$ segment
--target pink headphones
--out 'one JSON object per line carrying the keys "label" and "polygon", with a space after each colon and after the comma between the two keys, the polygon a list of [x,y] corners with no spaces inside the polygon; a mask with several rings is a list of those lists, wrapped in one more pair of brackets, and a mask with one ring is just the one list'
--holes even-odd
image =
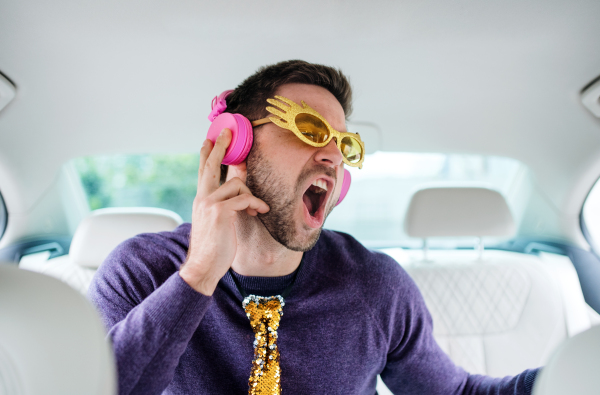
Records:
{"label": "pink headphones", "polygon": [[[212,110],[208,117],[212,123],[208,131],[207,138],[215,143],[217,137],[224,128],[230,129],[232,133],[232,140],[225,154],[222,164],[227,165],[235,165],[244,161],[251,149],[253,140],[253,130],[250,121],[245,117],[240,114],[223,113],[227,107],[226,102],[226,97],[234,91],[228,89],[212,100]],[[339,205],[345,197],[349,189],[351,181],[349,170],[345,169],[342,183],[342,187],[339,199],[336,205]]]}

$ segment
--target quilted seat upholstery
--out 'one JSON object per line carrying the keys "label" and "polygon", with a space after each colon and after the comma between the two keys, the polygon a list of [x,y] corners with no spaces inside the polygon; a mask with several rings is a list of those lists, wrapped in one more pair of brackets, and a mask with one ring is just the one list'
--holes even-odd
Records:
{"label": "quilted seat upholstery", "polygon": [[486,251],[482,260],[467,257],[468,253],[461,251],[431,251],[432,262],[407,264],[405,268],[419,287],[432,316],[434,324],[434,335],[439,345],[455,362],[471,373],[485,374],[499,377],[518,373],[526,369],[544,365],[551,353],[559,343],[567,337],[566,318],[563,309],[560,286],[551,272],[552,268],[544,263],[539,257],[503,251]]}
{"label": "quilted seat upholstery", "polygon": [[[405,230],[409,236],[424,239],[424,250],[403,250],[395,257],[405,268],[419,287],[433,319],[435,337],[439,345],[456,363],[470,372],[500,377],[519,373],[525,369],[543,366],[556,347],[565,339],[589,328],[599,316],[585,304],[577,274],[569,259],[565,256],[543,253],[533,255],[504,251],[483,249],[482,237],[512,237],[516,228],[508,204],[499,192],[484,188],[448,187],[422,189],[414,194],[405,217]],[[428,250],[427,239],[433,237],[478,237],[477,250]]]}

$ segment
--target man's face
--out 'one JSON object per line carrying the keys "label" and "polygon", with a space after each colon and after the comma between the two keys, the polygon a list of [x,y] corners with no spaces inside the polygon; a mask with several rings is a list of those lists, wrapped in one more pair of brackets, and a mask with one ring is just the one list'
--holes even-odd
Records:
{"label": "man's face", "polygon": [[[312,248],[318,239],[325,219],[337,202],[340,193],[343,170],[342,156],[333,139],[326,147],[316,148],[303,142],[290,131],[269,123],[256,130],[254,137],[254,146],[247,159],[247,185],[254,195],[266,202],[270,208],[269,213],[257,215],[272,237],[287,248],[297,251],[306,251]],[[279,88],[276,94],[290,99],[299,104],[303,100],[325,118],[333,128],[341,132],[346,132],[344,111],[335,97],[328,90],[317,86],[301,84],[287,84]]]}

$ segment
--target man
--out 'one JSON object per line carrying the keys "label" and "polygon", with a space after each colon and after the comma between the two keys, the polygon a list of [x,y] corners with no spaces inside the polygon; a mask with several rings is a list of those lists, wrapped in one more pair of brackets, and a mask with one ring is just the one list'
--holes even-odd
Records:
{"label": "man", "polygon": [[[367,250],[348,234],[320,230],[327,214],[333,209],[340,195],[345,158],[335,140],[320,148],[305,143],[308,132],[294,133],[276,118],[254,129],[254,144],[246,160],[221,172],[221,163],[231,139],[231,131],[224,129],[214,145],[207,139],[201,149],[197,193],[193,206],[192,224],[184,224],[172,232],[140,235],[121,244],[101,266],[90,289],[90,296],[102,313],[117,356],[120,394],[278,394],[374,394],[378,373],[393,392],[405,394],[529,394],[537,371],[532,369],[514,377],[500,379],[471,375],[453,364],[437,345],[432,335],[432,321],[417,287],[399,265],[387,255]],[[227,99],[227,112],[239,113],[253,121],[268,117],[266,98],[277,107],[305,102],[337,132],[346,132],[345,120],[351,111],[351,87],[340,70],[299,61],[288,61],[265,67],[243,82]]]}

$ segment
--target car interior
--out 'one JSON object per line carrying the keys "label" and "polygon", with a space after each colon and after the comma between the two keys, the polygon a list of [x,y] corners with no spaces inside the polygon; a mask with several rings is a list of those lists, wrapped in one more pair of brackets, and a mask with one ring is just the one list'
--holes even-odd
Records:
{"label": "car interior", "polygon": [[[237,84],[260,67],[292,58],[339,67],[350,79],[354,90],[353,112],[347,121],[348,131],[359,133],[367,148],[363,168],[349,168],[353,183],[345,199],[327,218],[324,228],[351,234],[365,246],[392,256],[414,279],[433,318],[435,339],[452,360],[470,373],[501,377],[544,366],[533,391],[537,395],[599,393],[600,343],[600,83],[600,2],[596,1],[389,1],[216,2],[112,1],[84,3],[67,0],[49,2],[0,0],[0,329],[0,394],[115,394],[115,364],[99,316],[85,296],[96,271],[116,245],[140,233],[169,231],[190,220],[197,179],[198,153],[210,124],[207,119],[212,98]],[[376,393],[391,393],[379,379]]]}

